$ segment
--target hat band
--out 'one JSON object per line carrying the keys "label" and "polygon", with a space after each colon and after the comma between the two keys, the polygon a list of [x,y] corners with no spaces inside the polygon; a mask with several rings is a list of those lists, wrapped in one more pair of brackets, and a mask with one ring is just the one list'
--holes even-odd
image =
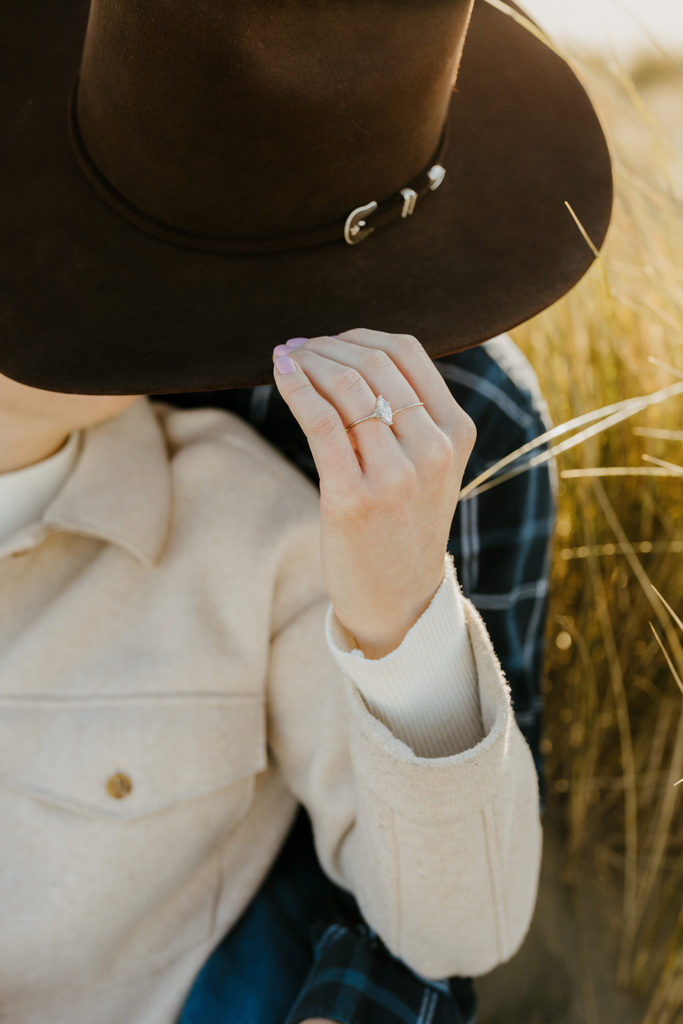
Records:
{"label": "hat band", "polygon": [[71,91],[69,118],[69,136],[73,151],[85,176],[98,193],[118,214],[138,228],[169,243],[201,251],[240,255],[294,250],[342,240],[349,245],[357,245],[377,229],[395,221],[412,215],[418,201],[429,192],[438,189],[447,171],[441,162],[446,151],[448,134],[447,117],[438,146],[426,169],[418,174],[397,191],[382,201],[370,200],[353,209],[345,218],[302,232],[267,236],[231,237],[206,233],[197,233],[173,226],[149,214],[129,201],[103,175],[89,154],[79,129],[77,114],[78,75]]}

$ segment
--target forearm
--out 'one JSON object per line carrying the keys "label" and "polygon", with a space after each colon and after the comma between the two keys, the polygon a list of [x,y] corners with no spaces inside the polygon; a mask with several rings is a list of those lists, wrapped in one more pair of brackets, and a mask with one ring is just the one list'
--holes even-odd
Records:
{"label": "forearm", "polygon": [[537,781],[531,755],[514,721],[507,687],[481,620],[468,601],[464,607],[475,662],[484,736],[475,746],[449,756],[420,757],[369,711],[356,685],[339,673],[329,651],[311,647],[311,638],[322,625],[328,604],[311,605],[279,635],[274,645],[271,679],[271,747],[292,789],[311,815],[320,862],[330,878],[355,894],[363,915],[393,953],[425,977],[483,974],[513,954],[525,935],[534,906],[541,846]]}

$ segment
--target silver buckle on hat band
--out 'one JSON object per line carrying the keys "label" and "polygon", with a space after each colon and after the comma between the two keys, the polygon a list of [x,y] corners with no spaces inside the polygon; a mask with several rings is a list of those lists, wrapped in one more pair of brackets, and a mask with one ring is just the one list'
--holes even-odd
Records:
{"label": "silver buckle on hat band", "polygon": [[[353,209],[346,219],[344,230],[344,240],[350,245],[355,245],[374,232],[375,227],[367,227],[365,218],[373,213],[379,206],[376,200]],[[414,189],[406,187],[398,191],[403,199],[403,205],[401,211],[401,218],[405,218],[413,214],[417,202],[418,194]],[[435,164],[429,170],[427,176],[429,180],[428,190],[434,191],[441,185],[447,171],[441,164]]]}
{"label": "silver buckle on hat band", "polygon": [[369,203],[355,208],[348,216],[345,223],[344,232],[344,239],[350,245],[354,245],[361,241],[375,230],[374,226],[369,228],[365,227],[366,221],[362,219],[363,215],[368,215],[376,210],[379,205],[375,200]]}

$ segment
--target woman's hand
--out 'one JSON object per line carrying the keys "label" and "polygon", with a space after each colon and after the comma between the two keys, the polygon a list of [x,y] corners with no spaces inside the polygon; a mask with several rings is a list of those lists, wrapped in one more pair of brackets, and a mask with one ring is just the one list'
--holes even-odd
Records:
{"label": "woman's hand", "polygon": [[[297,346],[276,346],[273,359],[288,355],[295,369],[285,374],[277,365],[274,371],[276,385],[308,439],[320,479],[321,509],[321,557],[325,583],[338,619],[354,637],[366,656],[378,659],[397,647],[428,605],[442,581],[449,533],[464,470],[476,436],[474,424],[453,398],[435,365],[415,337],[356,328],[335,337],[317,337]],[[373,412],[376,396],[381,394],[396,411],[421,400],[425,404],[399,413],[390,426],[377,419],[366,420],[348,431],[344,427]]]}

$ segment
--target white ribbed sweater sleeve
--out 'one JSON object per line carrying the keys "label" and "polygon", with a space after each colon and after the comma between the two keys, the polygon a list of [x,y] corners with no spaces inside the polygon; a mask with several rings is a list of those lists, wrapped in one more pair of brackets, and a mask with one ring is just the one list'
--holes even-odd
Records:
{"label": "white ribbed sweater sleeve", "polygon": [[359,690],[370,712],[421,757],[442,757],[460,753],[473,747],[484,737],[476,672],[463,606],[464,599],[458,583],[452,555],[446,553],[444,579],[429,605],[407,633],[399,647],[379,660],[367,659],[360,650],[354,648],[354,639],[339,621],[330,602],[325,621],[326,641],[337,663]]}

